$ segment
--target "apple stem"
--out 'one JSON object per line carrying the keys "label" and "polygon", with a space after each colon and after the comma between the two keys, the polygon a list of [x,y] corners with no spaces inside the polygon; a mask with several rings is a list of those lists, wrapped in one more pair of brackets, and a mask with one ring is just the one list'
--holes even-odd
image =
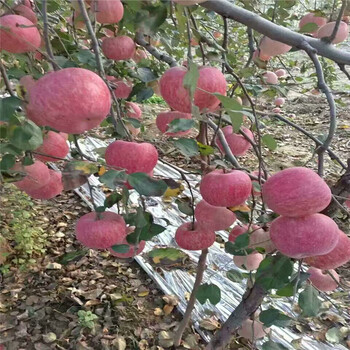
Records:
{"label": "apple stem", "polygon": [[181,341],[183,333],[188,323],[193,309],[195,305],[196,299],[196,294],[201,284],[206,266],[206,260],[208,252],[208,249],[202,250],[198,263],[196,274],[196,278],[194,283],[189,301],[187,305],[185,313],[181,322],[174,336],[174,347],[180,346]]}

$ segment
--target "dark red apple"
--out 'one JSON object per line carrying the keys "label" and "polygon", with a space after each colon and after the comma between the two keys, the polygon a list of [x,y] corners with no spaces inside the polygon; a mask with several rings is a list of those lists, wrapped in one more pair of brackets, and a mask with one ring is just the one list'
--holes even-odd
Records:
{"label": "dark red apple", "polygon": [[222,170],[215,170],[204,176],[200,185],[200,192],[204,200],[206,200],[210,205],[225,207],[231,207],[239,205],[245,202],[246,199],[250,196],[252,188],[252,184],[248,175],[242,171],[236,170],[225,172]]}

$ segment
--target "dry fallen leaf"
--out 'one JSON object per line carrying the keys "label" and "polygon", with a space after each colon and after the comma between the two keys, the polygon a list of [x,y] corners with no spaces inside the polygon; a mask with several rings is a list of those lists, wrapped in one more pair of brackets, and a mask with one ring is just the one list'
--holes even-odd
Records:
{"label": "dry fallen leaf", "polygon": [[159,316],[163,315],[163,310],[160,308],[155,308],[154,311],[154,315]]}
{"label": "dry fallen leaf", "polygon": [[212,318],[205,318],[207,319],[202,319],[200,323],[200,327],[207,330],[211,330],[212,331],[220,328],[220,324],[216,319]]}
{"label": "dry fallen leaf", "polygon": [[166,295],[162,298],[167,304],[175,306],[178,305],[179,300],[177,296],[175,295]]}
{"label": "dry fallen leaf", "polygon": [[167,348],[172,347],[174,343],[173,338],[173,333],[171,332],[165,331],[161,331],[158,336],[159,344],[160,345],[165,348]]}
{"label": "dry fallen leaf", "polygon": [[168,305],[168,304],[164,306],[163,309],[165,315],[168,315],[173,311],[174,307],[173,305]]}

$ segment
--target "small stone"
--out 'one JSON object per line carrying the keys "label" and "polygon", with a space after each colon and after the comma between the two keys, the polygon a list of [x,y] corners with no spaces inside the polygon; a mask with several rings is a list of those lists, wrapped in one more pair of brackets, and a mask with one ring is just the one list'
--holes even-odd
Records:
{"label": "small stone", "polygon": [[58,263],[49,263],[46,267],[47,270],[60,270],[62,267],[62,265]]}
{"label": "small stone", "polygon": [[43,341],[46,343],[50,343],[54,342],[57,338],[56,334],[52,332],[50,332],[48,333],[43,335]]}

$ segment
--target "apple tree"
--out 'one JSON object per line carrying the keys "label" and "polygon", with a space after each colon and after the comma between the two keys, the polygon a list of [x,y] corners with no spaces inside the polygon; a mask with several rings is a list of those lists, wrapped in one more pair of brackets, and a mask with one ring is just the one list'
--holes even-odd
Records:
{"label": "apple tree", "polygon": [[[237,266],[250,272],[246,290],[241,302],[213,337],[206,349],[220,349],[226,346],[235,332],[251,341],[265,337],[271,325],[287,326],[292,318],[275,309],[258,311],[266,295],[293,296],[299,292],[299,304],[304,316],[316,316],[318,303],[312,311],[308,305],[320,292],[334,290],[340,284],[336,268],[350,261],[350,238],[334,217],[341,210],[349,219],[350,161],[343,159],[331,148],[337,129],[337,103],[331,89],[338,79],[349,79],[350,52],[346,48],[350,10],[350,1],[306,1],[152,0],[1,0],[0,32],[1,68],[1,182],[10,182],[33,198],[47,200],[88,182],[92,201],[95,189],[87,180],[93,174],[112,191],[102,207],[94,204],[94,210],[80,218],[76,225],[76,239],[90,249],[108,249],[115,257],[128,258],[141,253],[147,240],[164,231],[165,227],[155,224],[143,198],[164,195],[176,182],[153,175],[156,163],[166,161],[158,148],[159,139],[149,143],[143,140],[143,103],[155,96],[169,107],[152,119],[163,138],[187,159],[186,168],[203,177],[198,188],[203,199],[194,198],[187,172],[173,165],[192,195],[187,203],[175,200],[189,219],[177,229],[174,239],[179,247],[186,250],[201,250],[196,278],[186,312],[173,340],[179,346],[197,299],[201,302],[214,293],[220,301],[219,287],[202,283],[208,251],[216,239],[215,231],[226,230],[230,234],[224,248]],[[292,167],[273,173],[267,153],[277,147],[276,138],[264,130],[265,112],[258,111],[260,99],[273,99],[275,107],[267,116],[296,129],[315,143],[314,156],[317,172],[307,167]],[[282,114],[290,79],[297,84],[304,79],[293,74],[298,65],[313,78],[314,86],[305,88],[322,94],[328,105],[324,137],[320,138]],[[110,141],[104,153],[96,161],[82,151],[78,141],[100,125],[100,136]],[[328,157],[337,164],[338,180],[331,188],[324,179]],[[128,208],[129,193],[132,189],[140,195],[138,208]],[[254,169],[245,165],[242,157],[248,157],[255,165]],[[50,164],[58,162],[61,172],[50,169]],[[289,59],[290,55],[299,55],[297,60]],[[117,203],[118,213],[110,210]]]}

